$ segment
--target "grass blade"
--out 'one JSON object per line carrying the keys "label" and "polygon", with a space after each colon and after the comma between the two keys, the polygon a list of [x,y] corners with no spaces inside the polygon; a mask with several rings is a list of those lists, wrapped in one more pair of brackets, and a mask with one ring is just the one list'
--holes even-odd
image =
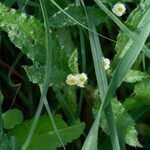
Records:
{"label": "grass blade", "polygon": [[[150,32],[150,21],[144,28],[143,30],[135,39],[132,45],[129,49],[125,55],[120,61],[115,71],[114,72],[113,76],[110,83],[106,94],[105,99],[102,103],[95,120],[91,128],[88,136],[85,142],[86,145],[87,143],[87,146],[85,147],[90,147],[93,143],[93,145],[96,144],[97,139],[95,138],[94,134],[97,134],[95,128],[96,127],[98,126],[99,120],[100,119],[102,110],[105,108],[110,101],[110,99],[114,94],[116,90],[121,84],[125,76],[128,72],[131,67],[137,58],[141,50],[145,43],[146,39],[147,39]],[[88,144],[89,141],[90,143],[91,144],[89,145]],[[90,141],[92,141],[91,143]],[[96,148],[95,146],[94,148]]]}
{"label": "grass blade", "polygon": [[[95,1],[100,8],[115,22],[120,28],[123,32],[127,34],[129,38],[133,41],[135,39],[136,35],[136,33],[134,33],[121,22],[108,8],[99,0],[95,0]],[[146,55],[146,56],[150,58],[150,55],[149,48],[145,46],[143,47],[143,51]],[[143,18],[145,17],[146,19],[149,15],[150,17],[150,7],[149,10],[148,10]]]}
{"label": "grass blade", "polygon": [[136,37],[133,43],[129,49],[126,53],[124,57],[121,59],[116,68],[114,72],[106,94],[105,101],[105,105],[104,105],[105,107],[107,103],[108,103],[110,98],[112,97],[116,90],[121,84],[124,78],[130,69],[137,58],[143,47],[145,43],[147,38],[148,38],[150,31],[150,21],[144,28],[142,32],[138,35]]}
{"label": "grass blade", "polygon": [[34,119],[30,130],[25,142],[23,146],[22,145],[22,150],[26,150],[28,147],[30,143],[36,127],[42,110],[44,101],[48,90],[49,84],[48,84],[50,79],[50,75],[52,66],[52,57],[51,42],[51,38],[49,29],[48,24],[48,18],[46,8],[44,2],[41,0],[40,1],[40,3],[41,7],[44,20],[45,31],[46,41],[46,60],[45,75],[43,87],[42,89],[41,96],[38,108]]}
{"label": "grass blade", "polygon": [[109,104],[110,100],[110,99],[114,94],[116,90],[121,84],[125,76],[137,58],[140,52],[143,47],[148,36],[150,32],[150,23],[148,23],[144,28],[142,32],[137,36],[136,37],[132,45],[124,56],[120,61],[115,70],[112,78],[110,83],[106,94],[105,99],[106,100],[102,101],[102,104],[99,110],[95,120],[91,128],[88,136],[84,144],[83,149],[91,149],[91,147],[93,145],[95,146],[93,147],[92,148],[92,149],[96,149],[96,147],[94,144],[97,144],[97,138],[96,139],[95,134],[97,137],[97,134],[96,130],[98,130],[98,126],[101,115],[102,110]]}
{"label": "grass blade", "polygon": [[[97,35],[91,32],[89,32],[90,41],[93,58],[96,75],[98,85],[100,94],[101,100],[104,101],[105,96],[108,86],[107,79],[103,64],[102,65],[102,60],[103,56],[101,48],[99,39]],[[105,113],[107,120],[107,122],[110,134],[113,150],[120,150],[120,148],[118,136],[116,126],[114,121],[113,114],[111,106],[111,104],[110,104],[106,107],[105,112]],[[89,133],[88,137],[87,137],[85,142],[82,148],[84,150],[97,149],[97,145],[98,133],[100,118],[102,111],[102,109],[100,109],[98,113],[98,117],[96,117],[96,122],[93,123],[92,129]],[[95,33],[96,32],[96,28],[95,27],[92,23],[92,20],[89,19],[85,8],[85,12],[87,16],[88,23],[88,27],[92,29]],[[83,5],[84,7],[84,3],[82,1]],[[92,134],[93,133],[95,134]]]}

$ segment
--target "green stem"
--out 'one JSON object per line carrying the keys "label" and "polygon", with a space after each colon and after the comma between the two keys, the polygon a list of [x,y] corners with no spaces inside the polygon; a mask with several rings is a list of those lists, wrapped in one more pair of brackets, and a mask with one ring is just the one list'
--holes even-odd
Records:
{"label": "green stem", "polygon": [[[86,72],[86,58],[85,43],[84,34],[82,29],[80,26],[79,29],[80,43],[81,54],[82,60],[82,72]],[[80,116],[81,111],[83,102],[83,98],[84,98],[82,90],[80,90],[80,96],[78,110],[78,116]],[[76,6],[80,6],[80,0],[76,0]]]}
{"label": "green stem", "polygon": [[86,29],[89,31],[90,31],[106,39],[110,41],[115,42],[115,41],[103,35],[93,31],[93,30],[81,23],[70,15],[62,8],[53,0],[51,0],[49,1],[53,3],[53,5],[54,5],[68,17],[77,24]]}
{"label": "green stem", "polygon": [[46,43],[46,62],[45,75],[43,87],[41,94],[41,96],[38,108],[35,116],[30,130],[28,135],[22,148],[22,150],[26,150],[30,144],[32,138],[37,125],[38,121],[40,117],[43,106],[44,100],[46,96],[48,89],[50,81],[50,76],[52,65],[52,57],[51,42],[51,38],[49,29],[48,24],[48,18],[45,4],[44,3],[42,0],[40,0],[40,4],[42,11],[44,22],[45,29]]}
{"label": "green stem", "polygon": [[[44,96],[44,104],[45,106],[51,121],[57,136],[58,136],[60,142],[63,147],[64,150],[66,150],[66,149],[62,140],[59,134],[56,124],[52,115],[52,113],[49,106],[46,96]],[[43,88],[41,85],[40,87],[41,95],[42,93]]]}
{"label": "green stem", "polygon": [[[102,65],[102,60],[103,54],[101,48],[100,42],[98,36],[93,33],[89,32],[89,36],[90,40],[91,48],[94,64],[97,81],[99,89],[100,95],[102,101],[102,105],[100,107],[99,111],[97,115],[96,120],[94,123],[96,122],[97,131],[98,133],[98,128],[101,114],[103,109],[103,104],[106,92],[107,92],[108,87],[108,83],[106,75],[103,64]],[[109,131],[111,139],[111,143],[112,143],[113,150],[120,150],[120,147],[118,135],[114,119],[113,114],[112,108],[111,107],[111,103],[109,103],[109,104],[105,109],[105,114]],[[93,21],[89,19],[88,14],[84,5],[84,4],[83,0],[81,0],[82,4],[85,10],[86,15],[88,24],[88,27],[92,29],[92,30],[96,32],[96,29],[92,22]],[[86,149],[86,146],[83,148]],[[96,130],[95,131],[96,133]]]}
{"label": "green stem", "polygon": [[38,122],[39,118],[40,117],[43,106],[44,97],[41,95],[41,98],[36,112],[32,125],[28,135],[24,144],[22,147],[22,150],[27,150],[28,147],[30,143],[35,130]]}

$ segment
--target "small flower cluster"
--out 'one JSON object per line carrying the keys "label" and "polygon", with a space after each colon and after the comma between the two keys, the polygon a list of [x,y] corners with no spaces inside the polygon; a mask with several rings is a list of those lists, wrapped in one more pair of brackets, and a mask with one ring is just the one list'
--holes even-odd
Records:
{"label": "small flower cluster", "polygon": [[81,74],[74,75],[70,74],[67,76],[66,83],[69,85],[76,85],[83,88],[84,86],[85,88],[85,85],[88,79],[87,75],[85,73],[81,73]]}
{"label": "small flower cluster", "polygon": [[104,64],[104,69],[107,70],[110,68],[110,60],[107,58],[103,57],[102,60],[103,66]]}
{"label": "small flower cluster", "polygon": [[125,13],[126,9],[125,5],[121,3],[116,3],[112,9],[112,11],[115,15],[120,17]]}

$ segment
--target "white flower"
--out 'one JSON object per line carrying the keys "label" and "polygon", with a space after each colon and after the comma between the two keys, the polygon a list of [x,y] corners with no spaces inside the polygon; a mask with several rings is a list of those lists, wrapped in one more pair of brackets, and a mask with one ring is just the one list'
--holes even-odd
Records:
{"label": "white flower", "polygon": [[116,3],[112,9],[112,12],[116,15],[120,17],[121,16],[125,13],[126,9],[125,5],[121,3]]}
{"label": "white flower", "polygon": [[78,74],[75,76],[76,80],[76,85],[80,87],[85,87],[85,83],[86,83],[88,78],[86,74],[84,73],[80,73],[82,74]]}
{"label": "white flower", "polygon": [[69,85],[75,85],[76,83],[76,77],[74,75],[70,74],[67,76],[66,83]]}
{"label": "white flower", "polygon": [[104,64],[104,69],[107,70],[110,68],[110,60],[108,58],[104,58],[103,56],[102,60],[103,66]]}

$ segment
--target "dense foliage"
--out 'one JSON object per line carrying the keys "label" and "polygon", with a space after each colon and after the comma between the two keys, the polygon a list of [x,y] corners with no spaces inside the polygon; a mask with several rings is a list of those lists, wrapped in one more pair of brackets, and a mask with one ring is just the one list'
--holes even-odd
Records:
{"label": "dense foliage", "polygon": [[[0,39],[1,43],[0,52],[0,76],[1,80],[0,89],[0,150],[54,150],[58,149],[79,150],[96,150],[101,149],[112,150],[120,150],[141,148],[147,150],[150,148],[150,126],[149,122],[150,102],[150,41],[149,37],[150,29],[150,0],[53,0],[0,0]],[[114,9],[120,5],[118,12]],[[116,13],[123,11],[121,15]]]}

